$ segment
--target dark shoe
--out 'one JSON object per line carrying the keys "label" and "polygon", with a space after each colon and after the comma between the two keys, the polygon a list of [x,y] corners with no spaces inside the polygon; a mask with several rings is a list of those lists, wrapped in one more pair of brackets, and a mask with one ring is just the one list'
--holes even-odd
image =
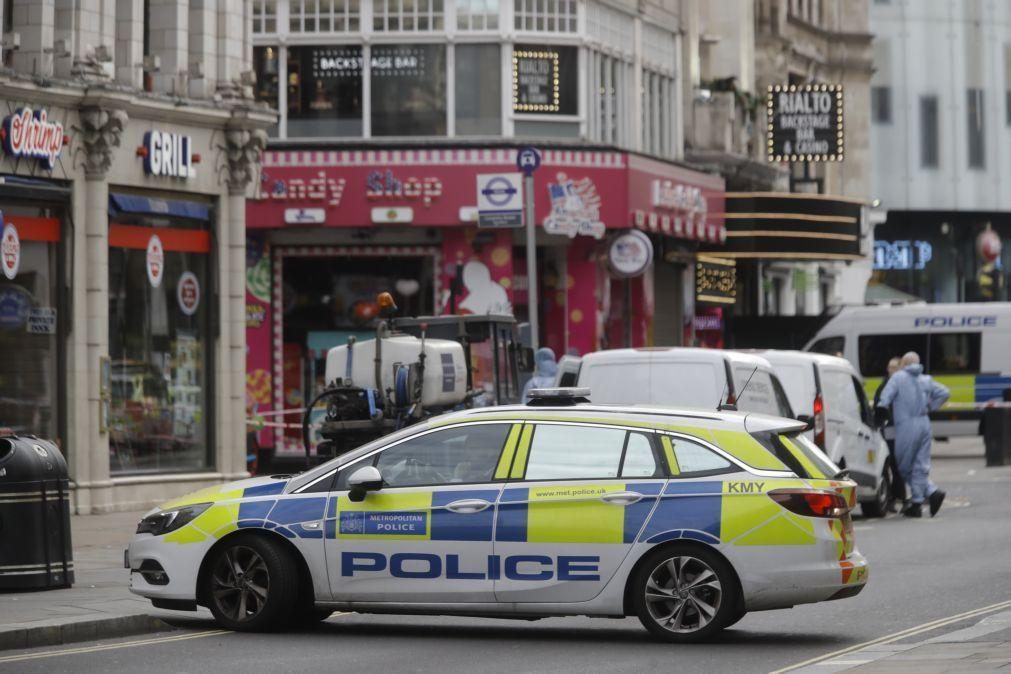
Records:
{"label": "dark shoe", "polygon": [[922,518],[922,508],[921,504],[915,503],[910,503],[903,512],[904,517],[918,518]]}
{"label": "dark shoe", "polygon": [[929,496],[929,504],[930,516],[933,518],[940,509],[945,498],[946,494],[943,490],[937,489]]}

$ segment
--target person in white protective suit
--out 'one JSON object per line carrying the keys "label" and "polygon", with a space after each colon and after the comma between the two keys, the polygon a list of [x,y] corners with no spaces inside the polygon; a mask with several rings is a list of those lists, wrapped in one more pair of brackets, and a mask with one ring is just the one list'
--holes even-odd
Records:
{"label": "person in white protective suit", "polygon": [[891,408],[895,429],[895,458],[899,471],[911,490],[910,502],[902,513],[909,517],[922,517],[922,506],[925,500],[929,502],[930,513],[932,517],[938,512],[945,497],[945,492],[937,487],[930,479],[930,457],[932,438],[929,413],[938,409],[947,401],[950,395],[948,388],[934,381],[929,375],[925,375],[917,352],[908,352],[902,358],[900,365],[901,369],[888,380],[877,404],[881,408]]}
{"label": "person in white protective suit", "polygon": [[523,392],[523,402],[529,401],[529,391],[532,389],[553,387],[557,372],[557,365],[554,352],[550,347],[541,347],[536,351],[534,356],[535,364],[534,374],[524,387]]}

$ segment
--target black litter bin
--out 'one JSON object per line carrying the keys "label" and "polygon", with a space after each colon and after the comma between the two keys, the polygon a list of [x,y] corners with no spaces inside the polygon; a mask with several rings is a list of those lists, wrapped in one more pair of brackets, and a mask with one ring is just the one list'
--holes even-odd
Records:
{"label": "black litter bin", "polygon": [[1005,403],[985,408],[983,412],[983,432],[985,447],[986,466],[1001,466],[1011,464],[1011,404]]}
{"label": "black litter bin", "polygon": [[74,581],[71,540],[68,474],[65,459],[53,443],[31,436],[2,436],[0,440],[0,590],[48,589],[70,587]]}

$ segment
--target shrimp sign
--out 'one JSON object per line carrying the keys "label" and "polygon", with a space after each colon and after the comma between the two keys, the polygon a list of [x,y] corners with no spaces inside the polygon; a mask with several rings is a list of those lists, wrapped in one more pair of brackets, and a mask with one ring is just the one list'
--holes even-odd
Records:
{"label": "shrimp sign", "polygon": [[25,157],[38,159],[45,168],[52,171],[61,154],[64,143],[64,129],[62,123],[49,121],[47,110],[36,110],[26,107],[18,110],[4,119],[2,141],[4,152],[13,158]]}

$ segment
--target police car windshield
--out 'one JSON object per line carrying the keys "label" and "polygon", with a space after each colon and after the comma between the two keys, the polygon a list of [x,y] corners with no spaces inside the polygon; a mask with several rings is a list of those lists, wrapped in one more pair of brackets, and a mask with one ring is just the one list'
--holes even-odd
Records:
{"label": "police car windshield", "polygon": [[428,428],[427,424],[419,423],[381,437],[357,448],[343,454],[298,475],[290,482],[286,492],[292,492],[341,466],[346,464],[369,452],[401,439],[422,431]]}

